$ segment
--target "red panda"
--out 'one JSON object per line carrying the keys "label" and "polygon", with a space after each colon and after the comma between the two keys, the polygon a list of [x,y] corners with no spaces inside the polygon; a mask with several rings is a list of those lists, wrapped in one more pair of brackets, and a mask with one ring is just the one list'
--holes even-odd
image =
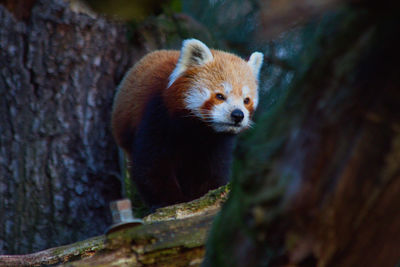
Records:
{"label": "red panda", "polygon": [[128,156],[131,163],[131,176],[143,200],[151,207],[155,208],[195,199],[209,191],[227,183],[229,178],[235,135],[251,126],[251,118],[258,103],[258,78],[263,59],[262,53],[254,52],[247,62],[235,55],[221,51],[209,49],[204,43],[195,39],[184,40],[181,51],[158,50],[145,56],[127,72],[118,88],[114,101],[112,115],[112,129],[115,140]]}

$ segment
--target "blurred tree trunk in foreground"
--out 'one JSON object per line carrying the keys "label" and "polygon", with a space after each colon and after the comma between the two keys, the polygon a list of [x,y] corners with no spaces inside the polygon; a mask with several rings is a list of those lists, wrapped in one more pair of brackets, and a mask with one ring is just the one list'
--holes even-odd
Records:
{"label": "blurred tree trunk in foreground", "polygon": [[[92,18],[84,14],[72,12],[65,1],[42,0],[38,1],[25,1],[26,5],[17,5],[24,1],[0,1],[0,195],[0,253],[24,253],[53,246],[72,242],[102,233],[111,222],[108,207],[108,201],[121,197],[121,187],[118,178],[118,162],[117,149],[111,137],[109,126],[112,99],[116,85],[132,62],[125,29],[122,25],[112,24],[101,18]],[[26,7],[22,14],[20,9],[12,10],[8,4]]]}
{"label": "blurred tree trunk in foreground", "polygon": [[400,72],[399,9],[391,6],[389,0],[378,4],[372,1],[358,1],[358,3],[344,6],[326,15],[315,38],[309,40],[309,48],[303,56],[302,63],[293,84],[283,101],[258,122],[259,128],[246,142],[245,161],[242,166],[244,174],[234,178],[230,197],[214,224],[209,242],[204,266],[394,266],[400,262]]}

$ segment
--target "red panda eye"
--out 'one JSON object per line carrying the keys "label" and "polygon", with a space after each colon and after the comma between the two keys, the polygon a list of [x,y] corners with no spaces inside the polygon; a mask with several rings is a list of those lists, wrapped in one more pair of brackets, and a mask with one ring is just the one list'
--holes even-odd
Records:
{"label": "red panda eye", "polygon": [[220,100],[226,100],[225,96],[223,94],[217,93],[216,95],[216,99],[217,98]]}
{"label": "red panda eye", "polygon": [[244,104],[246,104],[246,105],[250,103],[250,98],[246,97],[244,100]]}

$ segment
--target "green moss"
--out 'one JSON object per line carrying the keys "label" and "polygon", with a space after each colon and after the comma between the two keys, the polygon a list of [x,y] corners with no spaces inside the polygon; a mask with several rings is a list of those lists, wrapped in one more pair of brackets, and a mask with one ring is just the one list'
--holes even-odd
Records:
{"label": "green moss", "polygon": [[175,266],[173,267],[180,266],[199,266],[204,255],[204,248],[187,249],[180,247],[170,249],[162,250],[146,254],[140,257],[139,261],[143,264],[150,265],[155,263],[159,266]]}
{"label": "green moss", "polygon": [[144,221],[149,222],[166,220],[183,218],[184,217],[193,215],[193,214],[211,209],[219,208],[222,204],[227,199],[230,188],[230,183],[217,189],[209,191],[207,194],[200,198],[187,203],[183,203],[158,209],[156,212],[144,218]]}
{"label": "green moss", "polygon": [[78,242],[68,245],[59,247],[52,249],[51,254],[53,257],[52,262],[48,262],[45,264],[55,264],[55,263],[71,261],[80,259],[88,257],[94,254],[104,250],[105,246],[105,236],[99,236],[93,238]]}
{"label": "green moss", "polygon": [[[187,249],[191,249],[204,246],[205,240],[212,221],[218,209],[214,209],[214,210],[195,216],[179,220],[171,220],[155,222],[122,230],[112,233],[107,236],[107,248],[112,250],[119,249],[122,247],[132,248],[137,254],[145,254],[147,251],[152,252],[165,250],[178,247]],[[224,190],[222,189],[217,191],[220,192]]]}

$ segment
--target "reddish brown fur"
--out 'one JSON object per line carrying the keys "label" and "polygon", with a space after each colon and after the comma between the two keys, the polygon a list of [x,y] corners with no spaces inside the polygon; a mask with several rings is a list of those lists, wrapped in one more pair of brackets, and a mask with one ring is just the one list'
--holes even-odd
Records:
{"label": "reddish brown fur", "polygon": [[150,97],[159,91],[166,88],[169,76],[173,70],[179,57],[179,51],[171,51],[161,50],[149,54],[143,58],[130,69],[121,83],[114,101],[112,116],[112,126],[113,134],[119,146],[128,152],[129,150],[130,139],[134,135],[135,127],[139,122],[142,117],[143,110]]}
{"label": "reddish brown fur", "polygon": [[211,96],[211,98],[203,104],[202,108],[201,106],[202,111],[207,114],[207,111],[211,110],[214,106],[221,102],[221,100],[217,99],[214,94],[214,96]]}
{"label": "reddish brown fur", "polygon": [[[123,148],[126,152],[130,151],[130,140],[135,132],[135,128],[142,117],[145,106],[148,102],[150,97],[157,93],[162,93],[166,106],[171,113],[175,113],[184,111],[184,98],[187,91],[192,85],[199,81],[213,93],[223,92],[222,82],[229,82],[234,90],[230,93],[242,98],[242,89],[246,84],[250,89],[251,95],[251,99],[253,99],[256,95],[257,82],[247,62],[235,55],[211,49],[214,59],[203,66],[193,67],[187,70],[172,84],[170,88],[167,89],[168,79],[175,67],[179,57],[179,51],[174,51],[160,50],[149,54],[142,59],[132,68],[127,73],[119,88],[119,91],[115,97],[112,118],[112,126],[114,136],[119,146]],[[218,104],[217,103],[213,94],[210,100],[204,104],[204,109],[210,109],[212,105]],[[253,100],[245,107],[253,114]]]}

